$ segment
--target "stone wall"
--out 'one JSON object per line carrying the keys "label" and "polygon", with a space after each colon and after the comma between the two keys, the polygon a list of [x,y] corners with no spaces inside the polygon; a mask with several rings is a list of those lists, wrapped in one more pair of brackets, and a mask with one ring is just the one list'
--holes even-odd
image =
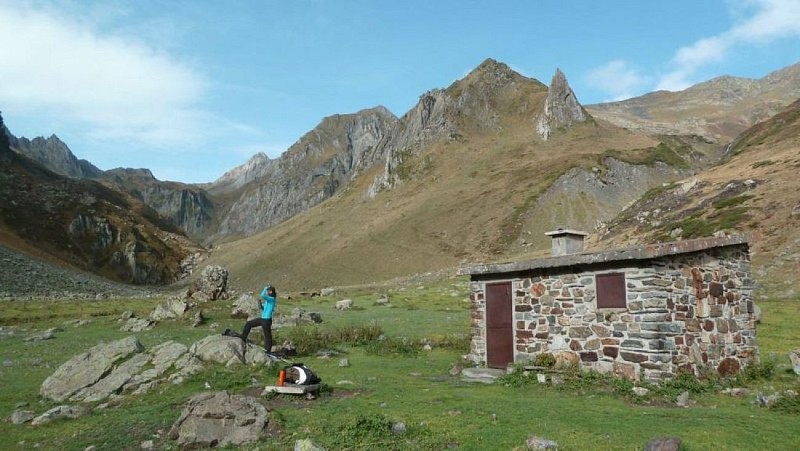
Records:
{"label": "stone wall", "polygon": [[[504,279],[502,274],[474,279],[471,285],[472,317],[472,340],[471,359],[485,364],[485,308],[484,283],[510,279],[512,286],[515,344],[514,363],[528,363],[538,354],[548,352],[554,354],[558,360],[579,361],[584,368],[613,373],[636,380],[643,379],[655,382],[672,377],[679,371],[689,371],[699,375],[710,369],[724,375],[736,373],[757,355],[749,258],[746,244],[663,257],[650,260],[610,262],[586,267],[579,273],[572,267],[533,270]],[[610,272],[625,273],[627,309],[597,309],[595,275]]]}

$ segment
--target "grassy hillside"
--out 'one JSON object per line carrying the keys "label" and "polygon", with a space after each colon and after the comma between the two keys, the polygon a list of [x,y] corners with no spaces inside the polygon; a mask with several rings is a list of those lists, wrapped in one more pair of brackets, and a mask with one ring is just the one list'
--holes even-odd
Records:
{"label": "grassy hillside", "polygon": [[798,187],[797,176],[800,165],[800,102],[796,102],[771,119],[753,127],[730,147],[728,161],[701,173],[691,179],[654,190],[620,216],[617,222],[611,225],[607,234],[597,238],[610,244],[653,241],[709,235],[718,231],[752,233],[754,237],[753,262],[756,277],[764,292],[791,298],[800,288],[800,282],[796,277],[800,268],[800,191]]}
{"label": "grassy hillside", "polygon": [[[602,157],[612,147],[624,156],[631,149],[654,147],[659,141],[614,127],[582,126],[565,132],[546,142],[535,139],[532,120],[529,127],[519,124],[494,131],[467,134],[456,140],[439,142],[405,160],[403,169],[406,176],[398,187],[369,200],[365,195],[375,173],[368,173],[358,179],[341,194],[263,233],[242,240],[219,244],[213,250],[209,263],[223,265],[231,271],[233,285],[253,291],[267,280],[292,289],[318,288],[323,286],[360,284],[443,269],[452,269],[466,262],[509,258],[520,253],[550,247],[543,232],[561,224],[559,214],[543,222],[537,215],[528,215],[537,197],[568,169],[577,166],[602,165]],[[521,249],[512,245],[523,233],[537,244]]]}
{"label": "grassy hillside", "polygon": [[[774,372],[725,382],[685,379],[641,397],[632,396],[630,383],[589,373],[582,376],[566,373],[563,385],[537,384],[535,377],[515,373],[494,384],[467,383],[449,372],[468,349],[469,313],[464,278],[423,285],[398,285],[336,292],[337,297],[281,301],[277,314],[287,314],[294,306],[321,313],[324,323],[303,328],[279,328],[274,332],[278,342],[290,338],[313,349],[336,350],[334,357],[322,357],[313,352],[297,357],[321,376],[327,386],[314,402],[288,396],[260,397],[262,387],[277,380],[277,368],[212,365],[182,384],[161,383],[146,395],[126,395],[77,419],[61,419],[40,427],[0,422],[0,448],[83,450],[92,445],[99,449],[139,449],[141,443],[151,440],[156,449],[178,449],[166,435],[190,396],[203,392],[222,390],[257,397],[270,411],[270,435],[257,444],[257,449],[291,450],[296,439],[309,438],[328,449],[521,449],[530,435],[557,441],[560,450],[599,450],[640,449],[655,436],[680,436],[685,449],[793,449],[800,435],[797,429],[797,404],[786,403],[783,409],[759,407],[755,400],[758,393],[769,396],[787,389],[798,389],[796,376],[791,372],[786,354],[794,345],[793,332],[799,312],[797,300],[762,302],[764,319],[758,331],[765,361],[774,364]],[[0,312],[0,416],[8,416],[16,409],[29,410],[39,415],[59,403],[40,399],[38,392],[43,381],[67,360],[102,341],[109,342],[131,335],[119,330],[121,312],[132,311],[141,318],[153,309],[154,300],[119,300],[95,302],[62,301],[47,303],[8,301]],[[169,339],[189,345],[223,328],[241,326],[242,320],[231,320],[229,304],[216,302],[201,305],[208,323],[194,329],[188,319],[161,322],[152,330],[135,334],[147,350]],[[357,343],[338,339],[344,332],[367,329],[382,333],[385,339]],[[57,326],[53,340],[25,341],[30,335]],[[356,307],[350,311],[337,311],[333,303],[342,297],[352,298]],[[683,390],[690,391],[688,408],[678,408],[674,400]],[[390,429],[392,422],[405,422],[407,433],[395,436]],[[733,386],[747,390],[740,396],[727,395],[722,389]],[[391,306],[376,305],[378,295],[387,295]],[[66,322],[80,318],[91,320],[81,326]],[[339,366],[339,358],[348,358],[349,366]]]}

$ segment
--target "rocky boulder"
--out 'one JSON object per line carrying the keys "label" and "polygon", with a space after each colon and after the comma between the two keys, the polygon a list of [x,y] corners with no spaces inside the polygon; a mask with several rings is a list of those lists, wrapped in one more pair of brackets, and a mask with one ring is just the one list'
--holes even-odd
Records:
{"label": "rocky boulder", "polygon": [[241,395],[232,395],[225,391],[220,392],[202,393],[190,398],[181,415],[171,428],[169,435],[183,449],[192,449],[210,447],[242,446],[256,441],[265,436],[270,414],[257,398]]}
{"label": "rocky boulder", "polygon": [[227,292],[228,272],[226,269],[219,266],[206,266],[201,275],[199,283],[199,290],[203,293],[208,296],[209,300],[223,299],[227,298]]}
{"label": "rocky boulder", "polygon": [[261,313],[261,308],[259,300],[255,298],[252,294],[242,294],[233,304],[233,309],[231,313],[231,318],[236,318],[248,320],[260,317]]}
{"label": "rocky boulder", "polygon": [[116,363],[126,359],[133,354],[140,353],[145,349],[136,337],[131,336],[126,338],[112,342],[99,344],[67,361],[45,380],[40,388],[40,396],[56,401],[63,401],[79,391],[96,383],[111,372]]}
{"label": "rocky boulder", "polygon": [[271,360],[266,356],[265,351],[262,347],[249,343],[245,344],[240,338],[220,335],[211,335],[193,344],[189,349],[190,354],[205,362],[212,362],[221,364],[228,366],[239,364],[254,365],[271,365]]}
{"label": "rocky boulder", "polygon": [[150,319],[154,321],[161,321],[167,319],[182,317],[186,311],[190,309],[191,305],[185,300],[178,297],[170,297],[164,302],[158,305],[150,315]]}

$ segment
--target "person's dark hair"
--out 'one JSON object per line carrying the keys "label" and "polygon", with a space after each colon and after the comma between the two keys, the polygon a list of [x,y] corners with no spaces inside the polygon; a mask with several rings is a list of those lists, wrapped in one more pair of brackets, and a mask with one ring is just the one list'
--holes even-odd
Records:
{"label": "person's dark hair", "polygon": [[277,298],[277,290],[271,285],[267,287],[267,293],[270,294],[268,293],[272,292],[272,296]]}

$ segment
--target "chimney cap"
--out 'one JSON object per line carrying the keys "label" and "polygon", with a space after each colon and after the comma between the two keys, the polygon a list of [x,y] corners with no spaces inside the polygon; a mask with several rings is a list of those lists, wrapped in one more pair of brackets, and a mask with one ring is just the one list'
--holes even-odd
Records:
{"label": "chimney cap", "polygon": [[575,235],[584,237],[590,235],[586,232],[570,229],[559,228],[556,231],[545,232],[545,235],[553,237],[553,236],[570,235]]}

